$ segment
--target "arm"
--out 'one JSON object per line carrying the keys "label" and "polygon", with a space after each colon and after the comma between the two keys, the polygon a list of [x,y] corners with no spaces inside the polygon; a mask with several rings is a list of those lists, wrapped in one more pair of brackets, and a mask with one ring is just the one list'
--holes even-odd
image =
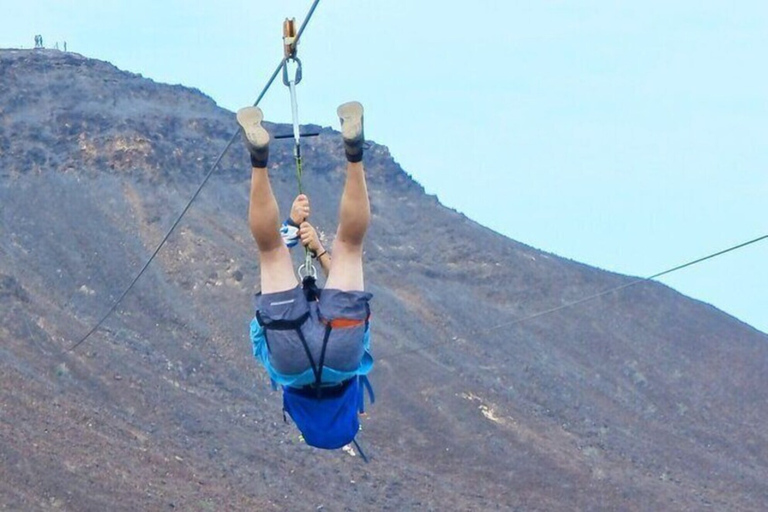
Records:
{"label": "arm", "polygon": [[309,200],[306,195],[300,194],[294,200],[292,204],[289,216],[280,227],[280,234],[284,243],[290,249],[299,243],[299,225],[308,218],[310,213]]}
{"label": "arm", "polygon": [[290,219],[296,226],[300,226],[305,221],[309,218],[310,212],[310,206],[308,196],[301,194],[295,198],[290,211]]}
{"label": "arm", "polygon": [[328,277],[331,265],[331,258],[329,253],[324,248],[320,240],[316,230],[310,223],[305,221],[300,225],[299,232],[301,243],[310,250],[319,263],[325,276]]}

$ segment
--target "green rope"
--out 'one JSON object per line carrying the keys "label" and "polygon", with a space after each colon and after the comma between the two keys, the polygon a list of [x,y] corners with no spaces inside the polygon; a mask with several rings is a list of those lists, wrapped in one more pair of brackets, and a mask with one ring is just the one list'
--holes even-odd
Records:
{"label": "green rope", "polygon": [[299,194],[303,194],[302,179],[303,172],[302,165],[302,158],[300,154],[300,146],[297,144],[295,147],[296,174]]}
{"label": "green rope", "polygon": [[[299,142],[295,146],[296,175],[299,194],[303,194],[303,190],[302,179],[303,173],[302,160]],[[309,269],[313,268],[311,252],[307,246],[304,246],[305,258],[304,268],[308,275],[312,275],[314,273]]]}

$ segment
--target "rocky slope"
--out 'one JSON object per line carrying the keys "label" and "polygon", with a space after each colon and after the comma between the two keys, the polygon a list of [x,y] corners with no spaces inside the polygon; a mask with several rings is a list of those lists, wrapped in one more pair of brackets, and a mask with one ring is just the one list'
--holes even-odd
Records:
{"label": "rocky slope", "polygon": [[[366,252],[367,283],[373,293],[377,399],[360,438],[374,460],[367,465],[345,451],[321,452],[301,444],[293,427],[282,423],[279,399],[251,357],[246,327],[252,313],[250,297],[258,288],[257,255],[245,222],[249,173],[246,153],[237,141],[146,274],[102,329],[76,350],[68,350],[112,304],[153,251],[236,130],[233,116],[197,90],[157,83],[76,54],[53,51],[0,50],[0,507],[9,510],[638,510],[760,510],[768,500],[768,411],[762,391],[767,385],[768,337],[718,310],[655,283],[641,284],[581,305],[540,316],[534,315],[633,280],[548,254],[499,235],[442,206],[400,168],[385,146],[373,142],[365,160],[374,217]],[[314,201],[314,221],[331,242],[344,169],[338,133],[322,127],[320,136],[307,141],[305,185]],[[296,192],[290,143],[273,144],[273,185],[284,208]],[[269,125],[271,132],[288,131],[286,126]]]}

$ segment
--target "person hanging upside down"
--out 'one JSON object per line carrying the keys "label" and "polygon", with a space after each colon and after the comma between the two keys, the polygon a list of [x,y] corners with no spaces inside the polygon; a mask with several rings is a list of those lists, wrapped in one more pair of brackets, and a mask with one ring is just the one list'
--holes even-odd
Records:
{"label": "person hanging upside down", "polygon": [[370,351],[369,302],[372,295],[364,290],[363,243],[370,220],[370,209],[363,164],[363,108],[359,102],[349,102],[338,107],[347,164],[345,181],[340,204],[338,228],[332,246],[333,260],[322,249],[313,227],[307,221],[310,214],[309,199],[301,194],[294,202],[290,218],[298,227],[299,238],[314,251],[324,269],[328,266],[326,284],[314,297],[303,290],[295,274],[288,247],[281,235],[279,210],[270,183],[267,168],[270,136],[261,124],[264,115],[258,107],[247,107],[237,112],[237,120],[243,131],[252,166],[249,217],[250,228],[259,250],[261,291],[256,297],[256,312],[250,332],[254,355],[264,366],[274,386],[281,385],[283,392],[283,407],[300,430],[307,444],[321,448],[336,449],[352,442],[359,428],[358,412],[362,412],[364,389],[368,390],[373,400],[372,390],[366,376],[374,365]]}

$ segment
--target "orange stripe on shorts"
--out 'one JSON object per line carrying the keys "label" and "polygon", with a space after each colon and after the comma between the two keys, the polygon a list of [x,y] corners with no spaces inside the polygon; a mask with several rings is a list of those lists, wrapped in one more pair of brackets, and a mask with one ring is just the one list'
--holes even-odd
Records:
{"label": "orange stripe on shorts", "polygon": [[364,324],[367,320],[350,319],[346,318],[337,318],[329,321],[323,320],[324,323],[329,324],[333,328],[349,328],[358,326]]}

